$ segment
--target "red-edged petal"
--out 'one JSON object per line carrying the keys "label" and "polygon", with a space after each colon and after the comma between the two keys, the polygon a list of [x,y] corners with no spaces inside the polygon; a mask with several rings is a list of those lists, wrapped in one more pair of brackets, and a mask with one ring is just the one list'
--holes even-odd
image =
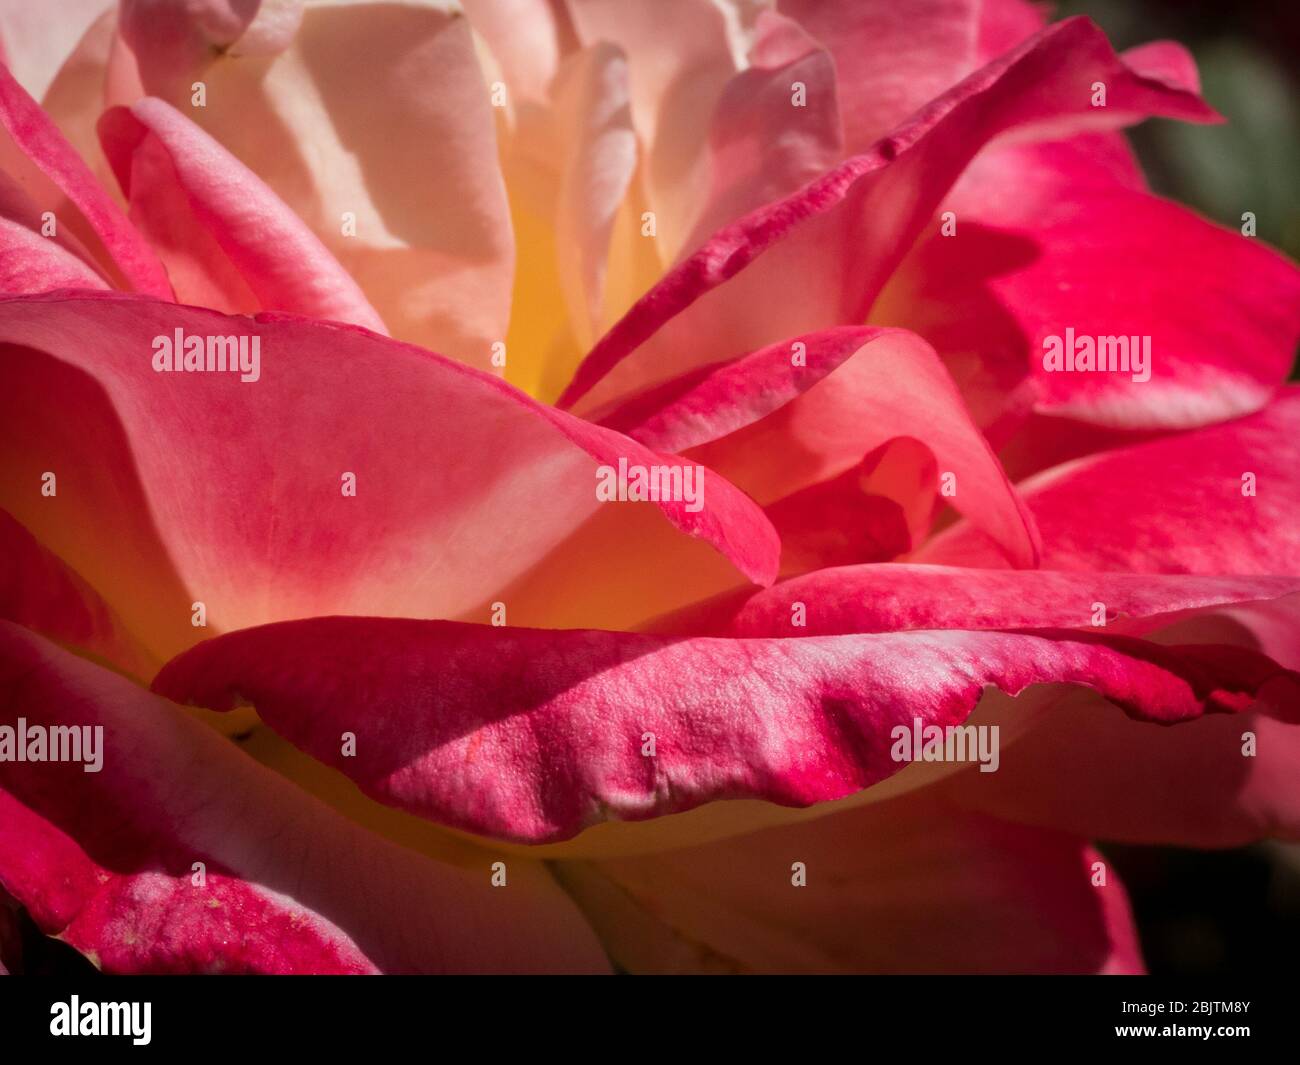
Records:
{"label": "red-edged petal", "polygon": [[117,873],[92,861],[74,839],[0,789],[0,883],[26,907],[42,931],[60,937],[108,973],[259,973],[362,974],[376,972],[372,963],[338,928],[286,897],[214,871],[200,890],[186,874],[160,871]]}
{"label": "red-edged petal", "polygon": [[[1100,628],[1130,634],[1144,633],[1184,612],[1279,599],[1300,590],[1300,577],[1226,577],[1094,572],[1021,571],[910,564],[870,564],[826,569],[786,580],[769,589],[715,601],[684,612],[655,626],[656,630],[749,637],[829,635],[931,629]],[[797,628],[792,622],[797,604],[802,605]]]}
{"label": "red-edged petal", "polygon": [[[1212,574],[1300,574],[1300,534],[1294,519],[1300,505],[1300,389],[1290,388],[1262,411],[1246,418],[1087,457],[1041,473],[1017,487],[1043,533],[1043,565],[1049,569]],[[916,561],[994,568],[1001,565],[995,545],[981,532],[964,523],[940,534],[918,553]]]}
{"label": "red-edged petal", "polygon": [[[1238,233],[1211,224],[1186,209],[1146,193],[1126,148],[1110,135],[1092,135],[1068,141],[997,148],[975,162],[943,206],[956,232],[936,217],[930,232],[902,265],[872,313],[875,320],[914,329],[933,342],[952,367],[983,425],[1003,414],[1033,410],[1119,428],[1187,428],[1260,409],[1290,370],[1300,326],[1300,272],[1280,254]],[[1045,360],[1049,341],[1068,343],[1067,328],[1079,338],[1116,338],[1123,347],[1123,371],[1050,370]],[[1130,360],[1145,353],[1143,369]]]}
{"label": "red-edged petal", "polygon": [[1036,530],[939,358],[926,342],[904,331],[841,327],[778,343],[714,368],[691,374],[638,396],[598,418],[656,449],[690,454],[728,477],[763,504],[841,475],[886,442],[903,436],[918,439],[930,449],[947,481],[945,498],[993,536],[1016,566],[1031,566],[1037,559]]}
{"label": "red-edged petal", "polygon": [[130,202],[132,218],[167,263],[178,300],[226,311],[282,311],[351,323],[386,334],[384,324],[357,285],[304,223],[253,173],[190,120],[161,100],[151,98],[105,113],[99,124],[102,145]]}
{"label": "red-edged petal", "polygon": [[[9,136],[0,147],[0,162],[44,210],[53,210],[65,226],[76,229],[75,213],[79,213],[86,229],[76,234],[88,245],[101,244],[109,265],[119,270],[127,284],[136,291],[166,299],[172,293],[161,262],[42,109],[18,83],[8,69],[0,65],[0,124]],[[62,196],[71,207],[62,211]]]}
{"label": "red-edged petal", "polygon": [[[760,798],[783,805],[806,805],[847,796],[902,769],[890,756],[890,730],[900,723],[962,723],[991,684],[1014,696],[1033,684],[1062,681],[1093,688],[1137,718],[1172,723],[1216,711],[1245,710],[1265,683],[1294,688],[1299,679],[1257,653],[1231,647],[1157,647],[1132,638],[1047,630],[1039,633],[931,632],[744,640],[677,638],[581,630],[549,631],[409,620],[341,617],[290,622],[232,633],[198,645],[163,667],[153,686],[169,697],[221,710],[249,701],[265,722],[296,746],[350,776],[368,795],[421,816],[487,835],[537,842],[565,839],[602,820],[641,820],[723,798]],[[340,732],[357,733],[357,757],[339,757]],[[655,755],[642,755],[647,733],[654,735]]]}
{"label": "red-edged petal", "polygon": [[[602,382],[587,402],[598,403],[690,369],[707,358],[753,350],[778,339],[833,325],[861,323],[887,277],[971,157],[992,137],[1013,129],[1047,131],[1126,122],[1143,113],[1207,120],[1216,115],[1193,95],[1135,74],[1114,54],[1104,36],[1085,19],[1072,19],[1049,28],[1008,55],[983,67],[862,155],[855,156],[786,199],[765,206],[719,232],[677,266],[593,347],[560,401],[571,406]],[[1089,86],[1099,79],[1108,85],[1110,108],[1093,108]],[[635,351],[638,358],[621,365]]]}
{"label": "red-edged petal", "polygon": [[[588,864],[562,863],[557,872],[597,929],[617,963],[633,972],[918,973],[1135,973],[1144,968],[1123,885],[1095,852],[1077,837],[1010,824],[934,801],[909,798],[668,853]],[[806,886],[794,887],[795,863],[801,863]]]}
{"label": "red-edged petal", "polygon": [[[335,611],[486,618],[493,593],[527,571],[586,520],[604,508],[610,520],[635,525],[656,508],[677,528],[717,548],[750,578],[769,583],[777,571],[779,541],[756,505],[718,475],[705,470],[701,498],[659,501],[651,508],[597,501],[599,467],[687,465],[619,434],[539,404],[493,376],[356,328],[267,315],[252,320],[138,298],[54,295],[0,302],[0,339],[32,348],[8,352],[10,388],[3,397],[6,466],[4,506],[105,594],[152,649],[173,653],[205,633],[192,627],[192,603],[205,603],[208,625],[221,629]],[[173,338],[179,328],[189,337],[257,338],[261,354],[256,382],[229,372],[158,373],[152,367],[158,337]],[[566,579],[585,583],[608,563],[603,556],[576,560]],[[60,488],[55,500],[40,495],[42,472],[56,471]]]}
{"label": "red-edged petal", "polygon": [[[507,885],[494,889],[488,852],[463,869],[433,861],[374,836],[308,797],[166,702],[11,625],[0,625],[0,675],[11,694],[0,711],[3,724],[102,726],[102,768],[88,774],[78,763],[0,761],[0,884],[24,905],[44,931],[59,934],[110,971],[252,971],[256,972],[593,970],[605,967],[599,948],[573,907],[538,864],[507,856]],[[206,884],[196,884],[194,862],[203,862]]]}

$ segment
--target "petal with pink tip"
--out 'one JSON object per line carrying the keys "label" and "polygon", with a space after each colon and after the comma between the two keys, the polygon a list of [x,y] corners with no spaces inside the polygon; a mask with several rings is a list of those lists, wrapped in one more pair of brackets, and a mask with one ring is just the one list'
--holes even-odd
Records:
{"label": "petal with pink tip", "polygon": [[[1300,326],[1300,270],[1272,249],[1147,193],[1126,148],[1102,134],[1072,140],[997,148],[976,160],[943,206],[956,231],[942,229],[939,220],[898,269],[872,317],[913,329],[934,343],[957,376],[983,425],[1004,414],[1034,411],[1121,429],[1180,429],[1247,414],[1262,407],[1290,370]],[[1074,346],[1092,342],[1099,369],[1075,369]],[[1006,437],[1016,422],[994,433]]]}
{"label": "petal with pink tip", "polygon": [[[139,60],[143,88],[186,114],[258,177],[309,228],[355,281],[394,336],[482,368],[491,368],[492,344],[506,337],[514,259],[513,237],[498,157],[493,108],[468,20],[455,4],[263,2],[251,24],[220,4],[156,5],[138,1],[123,7],[121,31]],[[191,106],[193,82],[206,86],[204,107]],[[248,40],[265,13],[269,17],[254,41]]]}
{"label": "petal with pink tip", "polygon": [[[719,603],[716,610],[698,613],[696,631],[743,637],[782,635],[825,635],[931,629],[979,630],[1060,627],[1141,633],[1189,611],[1276,600],[1300,590],[1300,577],[1270,576],[1226,577],[1097,572],[1021,571],[909,564],[874,564],[827,569],[788,580],[731,605]],[[804,603],[803,624],[798,632],[790,627],[791,609],[794,603]]]}
{"label": "petal with pink tip", "polygon": [[764,504],[843,474],[889,440],[910,436],[930,448],[945,482],[944,498],[996,539],[1015,566],[1033,566],[1038,558],[1035,526],[933,349],[918,337],[900,330],[841,327],[780,342],[732,361],[684,376],[594,417],[661,451],[685,452],[722,473]]}
{"label": "petal with pink tip", "polygon": [[[9,342],[10,387],[3,395],[4,506],[96,586],[154,651],[173,653],[205,633],[192,622],[195,601],[205,604],[207,625],[221,629],[335,611],[486,618],[495,591],[536,565],[581,523],[602,511],[617,525],[661,514],[707,556],[712,545],[755,581],[770,582],[776,574],[780,543],[758,506],[718,475],[537,402],[491,375],[350,326],[271,315],[251,319],[132,297],[53,295],[0,301],[0,338]],[[699,494],[645,505],[600,502],[597,487],[625,461],[631,467],[696,468]],[[185,338],[244,338],[248,365],[256,342],[260,354],[255,371],[156,372],[159,338],[175,347],[176,330]],[[579,584],[607,563],[604,556],[576,560],[566,579]],[[46,469],[59,474],[60,495],[48,500],[38,492]]]}
{"label": "petal with pink tip", "polygon": [[88,245],[100,243],[108,260],[103,265],[116,268],[133,290],[167,299],[172,293],[162,264],[142,236],[138,233],[50,119],[4,67],[0,65],[0,124],[9,135],[0,146],[0,164],[19,181],[43,210],[52,210],[68,228],[77,229],[75,213],[79,214],[85,228],[76,235]]}
{"label": "petal with pink tip", "polygon": [[99,123],[101,142],[131,206],[131,216],[167,263],[179,301],[230,311],[281,311],[356,324],[386,335],[385,325],[352,279],[317,238],[261,180],[193,122],[161,100],[149,97],[130,108],[108,111]]}

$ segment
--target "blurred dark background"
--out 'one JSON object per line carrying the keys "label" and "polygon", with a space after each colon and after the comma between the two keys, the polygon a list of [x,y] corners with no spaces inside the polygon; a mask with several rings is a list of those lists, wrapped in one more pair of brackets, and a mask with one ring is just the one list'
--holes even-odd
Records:
{"label": "blurred dark background", "polygon": [[[1163,37],[1178,40],[1192,51],[1201,73],[1203,95],[1228,121],[1220,126],[1194,126],[1157,118],[1129,131],[1154,191],[1190,205],[1220,224],[1239,228],[1242,212],[1255,212],[1259,237],[1300,260],[1300,0],[1070,0],[1053,6],[1057,17],[1084,13],[1098,23],[1120,50]],[[1232,851],[1205,852],[1158,848],[1103,846],[1130,891],[1150,971],[1160,974],[1270,974],[1300,952],[1300,846],[1267,845]]]}

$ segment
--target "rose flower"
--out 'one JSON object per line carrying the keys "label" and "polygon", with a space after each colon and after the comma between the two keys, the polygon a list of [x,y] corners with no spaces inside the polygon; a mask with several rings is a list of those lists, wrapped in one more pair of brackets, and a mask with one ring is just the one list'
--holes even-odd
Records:
{"label": "rose flower", "polygon": [[751,971],[1133,972],[1144,965],[1123,886],[1093,840],[1217,848],[1299,835],[1300,392],[1286,383],[1300,326],[1300,274],[1234,219],[1210,221],[1149,191],[1121,130],[1150,116],[1212,123],[1187,52],[1164,41],[1119,54],[1085,17],[1053,22],[1021,0],[407,0],[403,2],[2,0],[0,290],[3,578],[0,631],[0,952],[14,970],[19,918],[110,972]]}

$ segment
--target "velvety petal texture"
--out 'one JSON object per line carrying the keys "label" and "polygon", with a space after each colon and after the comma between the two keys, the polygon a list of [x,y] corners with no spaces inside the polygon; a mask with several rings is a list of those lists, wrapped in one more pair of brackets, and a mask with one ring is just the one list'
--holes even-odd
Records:
{"label": "velvety petal texture", "polygon": [[[1058,681],[1089,686],[1139,719],[1173,724],[1212,711],[1244,711],[1267,683],[1295,695],[1298,678],[1254,651],[1226,646],[1159,646],[1130,638],[1057,630],[1034,632],[924,632],[746,640],[659,637],[604,632],[527,630],[397,619],[326,618],[245,630],[205,642],[167,664],[153,686],[167,697],[223,711],[250,702],[264,721],[305,751],[346,773],[374,798],[447,825],[532,843],[563,839],[605,819],[642,819],[725,798],[759,797],[788,806],[845,797],[904,768],[890,753],[890,731],[899,723],[961,724],[990,684],[1014,696],[1033,684]],[[337,737],[345,729],[358,734],[357,757],[340,758]]]}
{"label": "velvety petal texture", "polygon": [[[19,948],[36,927],[110,973],[780,972],[1137,973],[1144,959],[1108,842],[1219,848],[1300,838],[1300,389],[1289,384],[1300,328],[1300,271],[1234,217],[1204,217],[1152,193],[1123,129],[1151,117],[1215,123],[1190,52],[1167,40],[1117,52],[1094,23],[1018,0],[0,0],[0,974],[42,967]],[[1118,366],[1076,365],[1077,337]],[[929,757],[936,727],[966,751]],[[28,757],[30,744],[58,743],[63,758]]]}

